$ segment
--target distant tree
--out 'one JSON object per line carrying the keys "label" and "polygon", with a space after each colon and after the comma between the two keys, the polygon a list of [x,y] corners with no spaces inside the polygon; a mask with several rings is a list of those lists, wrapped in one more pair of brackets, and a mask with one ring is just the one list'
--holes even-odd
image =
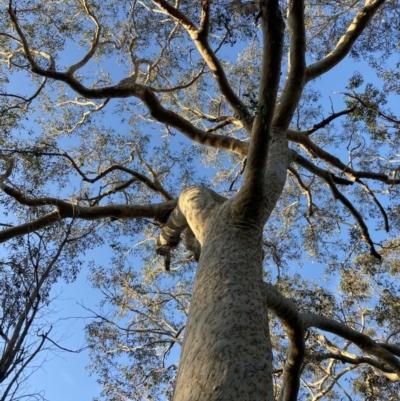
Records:
{"label": "distant tree", "polygon": [[[388,106],[400,89],[395,57],[400,39],[398,2],[382,0],[323,2],[260,0],[259,4],[239,1],[93,1],[79,0],[61,1],[1,1],[1,143],[3,166],[1,201],[10,225],[0,232],[2,243],[55,227],[54,239],[60,222],[73,219],[90,232],[91,246],[109,247],[114,253],[112,267],[92,265],[92,281],[105,294],[104,309],[87,328],[93,368],[103,386],[102,396],[108,400],[160,398],[164,394],[175,401],[244,400],[348,399],[397,400],[400,376],[398,254],[400,121]],[[350,70],[347,87],[336,86],[345,107],[337,109],[319,79],[349,57],[374,71],[374,75]],[[314,278],[325,275],[327,282],[313,281],[303,268],[314,262]],[[183,346],[178,368],[170,352],[176,343]],[[129,256],[138,254],[144,261],[142,270],[133,267]],[[370,234],[367,224],[386,232]]]}
{"label": "distant tree", "polygon": [[[79,269],[80,262],[78,258],[71,259],[71,254],[77,250],[75,239],[71,233],[72,226],[64,223],[57,227],[51,227],[43,233],[34,233],[9,241],[8,245],[0,260],[0,292],[1,296],[0,323],[0,401],[9,401],[25,399],[30,400],[44,400],[44,389],[34,390],[36,387],[29,380],[34,372],[39,369],[47,361],[44,352],[70,351],[58,344],[58,339],[54,339],[52,331],[54,327],[51,323],[52,305],[54,294],[50,294],[52,287],[63,276],[68,282],[74,277]],[[51,238],[55,228],[58,232],[56,238],[61,235],[60,226],[64,226],[65,232],[61,242]],[[80,240],[85,239],[81,232]]]}

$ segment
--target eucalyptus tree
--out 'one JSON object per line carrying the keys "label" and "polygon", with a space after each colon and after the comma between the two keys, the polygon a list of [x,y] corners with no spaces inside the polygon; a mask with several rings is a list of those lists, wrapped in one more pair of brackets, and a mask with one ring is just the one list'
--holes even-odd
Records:
{"label": "eucalyptus tree", "polygon": [[[69,281],[77,274],[81,261],[73,256],[81,247],[85,248],[85,233],[74,228],[72,224],[64,225],[65,232],[63,238],[59,239],[59,233],[54,237],[53,227],[43,233],[32,233],[9,242],[0,260],[0,286],[1,298],[0,321],[0,401],[8,401],[25,399],[32,400],[45,400],[44,389],[39,389],[30,382],[32,375],[45,364],[49,352],[55,353],[68,350],[59,344],[59,335],[54,334],[55,328],[58,324],[52,317],[54,296],[51,292],[54,283],[63,278]],[[77,238],[84,241],[76,242]],[[74,236],[80,231],[78,237]]]}
{"label": "eucalyptus tree", "polygon": [[[129,2],[72,0],[64,1],[1,1],[2,107],[2,206],[12,216],[0,235],[2,242],[58,227],[60,237],[63,232],[62,221],[73,219],[86,228],[93,243],[108,246],[114,253],[111,268],[92,265],[92,280],[115,310],[114,316],[95,312],[96,320],[87,330],[93,353],[92,369],[98,373],[106,399],[160,397],[163,392],[175,400],[353,399],[397,399],[399,391],[400,356],[398,319],[398,250],[399,120],[388,107],[400,88],[394,58],[400,41],[398,2],[379,0],[318,2],[262,0],[258,3],[218,0],[201,2],[154,0]],[[335,88],[343,100],[343,109],[328,106],[330,93],[321,85],[324,76],[344,61],[350,71],[348,86]],[[302,276],[312,260],[317,276],[324,272],[333,282],[317,283]],[[126,260],[135,251],[144,258],[143,270],[135,270]],[[178,369],[167,355],[175,344],[183,344]],[[356,61],[374,71],[364,77],[357,69]],[[386,232],[370,235],[371,225]]]}

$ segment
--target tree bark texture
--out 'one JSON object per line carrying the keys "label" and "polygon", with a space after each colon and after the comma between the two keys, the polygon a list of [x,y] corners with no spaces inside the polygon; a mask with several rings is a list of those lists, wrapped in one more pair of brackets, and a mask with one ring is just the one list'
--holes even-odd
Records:
{"label": "tree bark texture", "polygon": [[206,400],[273,400],[273,392],[271,366],[272,358],[269,334],[266,301],[263,290],[262,269],[262,225],[252,223],[245,225],[232,216],[231,201],[210,203],[201,213],[194,214],[196,197],[190,194],[200,192],[199,188],[192,188],[184,191],[180,199],[181,210],[190,210],[187,216],[188,222],[201,244],[201,254],[195,280],[190,309],[173,401]]}

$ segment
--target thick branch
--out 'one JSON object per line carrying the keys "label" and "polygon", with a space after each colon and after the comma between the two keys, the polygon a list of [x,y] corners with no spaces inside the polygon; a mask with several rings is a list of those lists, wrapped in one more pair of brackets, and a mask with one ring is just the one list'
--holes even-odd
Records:
{"label": "thick branch", "polygon": [[393,369],[400,378],[400,361],[391,353],[385,349],[365,334],[357,332],[344,324],[325,317],[313,314],[300,314],[305,328],[312,327],[332,333],[353,343],[358,346],[361,350],[378,358]]}
{"label": "thick branch", "polygon": [[0,231],[0,244],[14,238],[31,233],[40,229],[48,227],[52,225],[61,220],[60,214],[58,210],[55,210],[51,212],[27,223],[11,227],[4,230]]}
{"label": "thick branch", "polygon": [[178,200],[172,200],[162,203],[158,203],[147,205],[113,205],[90,207],[81,206],[56,198],[49,197],[41,198],[29,198],[16,189],[4,185],[3,191],[21,204],[31,207],[44,206],[55,206],[57,209],[28,223],[6,229],[0,232],[0,243],[4,242],[15,237],[29,233],[39,229],[47,227],[65,218],[75,218],[90,221],[112,217],[118,219],[149,218],[153,218],[157,220],[164,221],[166,216],[175,208]]}
{"label": "thick branch", "polygon": [[313,157],[317,157],[333,166],[345,174],[350,180],[355,181],[359,178],[363,178],[372,179],[383,182],[389,185],[395,185],[400,184],[400,179],[391,179],[387,174],[377,173],[366,171],[358,171],[354,170],[349,166],[345,164],[338,158],[327,152],[314,143],[307,134],[307,131],[303,133],[295,130],[287,129],[287,136],[290,141],[301,144],[308,153]]}
{"label": "thick branch", "polygon": [[69,67],[68,73],[72,75],[79,69],[86,65],[94,55],[98,46],[101,32],[101,27],[97,18],[90,10],[86,0],[83,0],[82,4],[87,14],[93,22],[95,24],[96,28],[91,42],[89,51],[85,54],[83,58],[78,62]]}
{"label": "thick branch", "polygon": [[283,384],[279,397],[279,401],[296,401],[300,383],[301,368],[305,352],[304,329],[302,320],[297,310],[293,304],[276,290],[271,284],[265,283],[267,305],[268,309],[279,319],[287,335],[289,343],[289,349],[284,368],[282,380]]}
{"label": "thick branch", "polygon": [[[137,84],[130,79],[121,81],[121,83],[114,86],[99,88],[88,88],[75,78],[71,72],[59,72],[55,70],[53,65],[48,69],[44,69],[38,65],[32,55],[32,52],[19,24],[14,12],[10,10],[10,15],[23,44],[24,50],[33,72],[39,75],[63,82],[69,86],[76,92],[82,96],[91,99],[125,98],[134,96],[140,99],[148,109],[151,116],[157,121],[175,128],[190,139],[201,144],[221,148],[227,149],[239,154],[245,154],[244,143],[234,138],[229,138],[225,136],[212,134],[196,128],[193,124],[176,113],[163,107],[154,93],[147,87],[143,85]],[[222,68],[212,51],[210,57],[213,56],[218,63],[214,74],[218,73],[222,92],[228,100],[234,96],[236,100],[236,108],[241,110],[241,115],[243,115],[245,109],[240,100],[236,96],[230,87]],[[195,28],[187,17],[183,16],[180,12],[172,7],[164,0],[159,2],[165,5],[173,18],[177,19],[188,29],[195,30]]]}
{"label": "thick branch", "polygon": [[288,2],[288,26],[290,45],[289,44],[288,67],[288,71],[284,87],[277,105],[273,126],[279,130],[286,130],[290,123],[301,96],[305,81],[306,61],[305,63],[306,38],[304,20],[304,0],[292,0]]}
{"label": "thick branch", "polygon": [[163,12],[170,16],[182,25],[186,30],[192,39],[199,52],[210,69],[217,83],[220,90],[235,113],[243,123],[248,133],[251,131],[252,119],[246,107],[233,90],[227,78],[224,70],[220,62],[215,53],[211,48],[207,40],[207,31],[203,27],[207,25],[207,21],[209,10],[209,1],[204,0],[203,5],[204,5],[202,17],[202,25],[199,30],[192,21],[177,9],[164,0],[152,0]]}
{"label": "thick branch", "polygon": [[341,37],[336,46],[332,51],[321,60],[311,65],[307,69],[307,81],[312,80],[325,73],[334,67],[347,56],[355,42],[365,29],[379,8],[384,2],[386,0],[377,0],[373,1],[367,0],[365,6],[357,13],[345,34]]}
{"label": "thick branch", "polygon": [[319,353],[311,356],[312,360],[321,361],[328,359],[334,359],[340,361],[344,363],[348,363],[354,365],[367,364],[376,368],[386,373],[393,373],[393,369],[389,368],[386,364],[382,363],[374,358],[369,356],[359,356],[353,355],[347,352],[339,351],[335,352],[329,352]]}
{"label": "thick branch", "polygon": [[258,186],[265,181],[265,170],[267,162],[269,145],[271,137],[271,129],[280,78],[282,53],[284,24],[278,2],[274,0],[266,0],[261,3],[263,39],[263,50],[259,97],[258,96],[259,109],[255,120],[253,126],[246,166],[244,181],[249,180]]}
{"label": "thick branch", "polygon": [[202,11],[200,19],[200,26],[198,31],[198,35],[206,40],[207,40],[209,32],[210,14],[210,8],[211,0],[202,0]]}
{"label": "thick branch", "polygon": [[[284,26],[278,0],[266,0],[260,3],[263,35],[263,57],[260,81],[260,90],[258,99],[259,107],[253,126],[242,187],[235,198],[235,208],[244,220],[255,219],[262,223],[266,216],[265,198],[269,189],[266,184],[267,174],[272,174],[276,179],[286,181],[286,165],[284,165],[284,156],[286,145],[286,139],[284,133],[274,131],[274,151],[281,156],[280,162],[274,167],[274,161],[269,152],[272,135],[271,130],[280,78]],[[283,165],[284,177],[279,173]],[[279,193],[279,182],[277,182],[276,189]],[[267,161],[270,165],[267,170]]]}
{"label": "thick branch", "polygon": [[165,266],[165,270],[168,271],[170,270],[171,253],[171,248],[177,246],[180,241],[181,237],[181,233],[188,227],[187,222],[185,217],[181,211],[178,204],[169,216],[165,224],[162,225],[162,229],[157,239],[157,245],[156,252],[160,255],[164,256]]}
{"label": "thick branch", "polygon": [[208,188],[200,187],[187,187],[181,192],[178,203],[175,208],[169,216],[160,233],[158,241],[159,246],[167,245],[171,247],[175,246],[179,243],[181,234],[186,228],[189,225],[195,236],[200,243],[203,243],[200,233],[200,228],[209,215],[211,210],[216,206],[226,201],[226,199]]}

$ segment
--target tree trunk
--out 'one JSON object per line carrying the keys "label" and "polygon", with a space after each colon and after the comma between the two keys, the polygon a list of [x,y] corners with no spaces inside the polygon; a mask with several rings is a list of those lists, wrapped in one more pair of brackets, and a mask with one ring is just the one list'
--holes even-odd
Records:
{"label": "tree trunk", "polygon": [[208,213],[201,213],[196,220],[192,207],[188,222],[195,234],[202,244],[201,253],[194,286],[173,401],[250,400],[273,400],[273,392],[271,368],[272,360],[266,303],[263,296],[262,263],[262,224],[250,224],[232,217],[231,201],[220,204],[215,204],[213,208],[208,208]]}

